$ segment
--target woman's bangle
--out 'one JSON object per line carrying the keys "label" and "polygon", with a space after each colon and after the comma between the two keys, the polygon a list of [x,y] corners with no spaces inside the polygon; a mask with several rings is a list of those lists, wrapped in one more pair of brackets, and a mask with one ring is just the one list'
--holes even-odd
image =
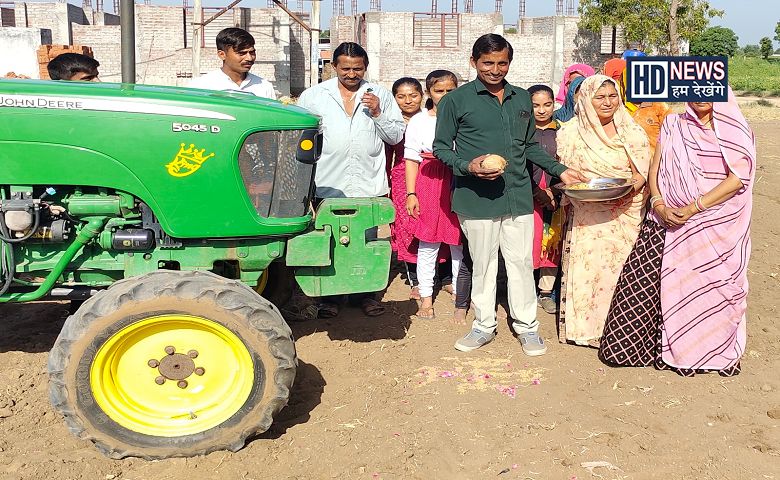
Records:
{"label": "woman's bangle", "polygon": [[414,192],[408,192],[406,195],[407,198],[411,196],[416,196],[416,193]]}
{"label": "woman's bangle", "polygon": [[659,202],[663,203],[664,201],[662,196],[660,195],[655,195],[657,196],[652,196],[650,199],[650,204],[651,208],[654,208],[655,204]]}
{"label": "woman's bangle", "polygon": [[698,196],[694,203],[695,208],[698,210],[699,214],[707,209],[704,205],[703,202],[703,196]]}

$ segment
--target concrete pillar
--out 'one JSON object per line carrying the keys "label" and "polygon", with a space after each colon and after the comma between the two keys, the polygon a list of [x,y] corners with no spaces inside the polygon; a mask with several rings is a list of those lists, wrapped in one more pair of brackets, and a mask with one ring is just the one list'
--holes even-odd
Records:
{"label": "concrete pillar", "polygon": [[379,14],[366,14],[365,18],[366,26],[366,43],[365,47],[369,57],[369,64],[367,70],[367,81],[376,82],[380,81],[381,46],[382,47],[380,28]]}
{"label": "concrete pillar", "polygon": [[[565,17],[557,16],[554,19],[554,35],[552,44],[553,48],[551,53],[553,58],[551,76],[553,86],[560,84],[565,69],[564,60]],[[555,88],[554,90],[557,95],[557,91]]]}

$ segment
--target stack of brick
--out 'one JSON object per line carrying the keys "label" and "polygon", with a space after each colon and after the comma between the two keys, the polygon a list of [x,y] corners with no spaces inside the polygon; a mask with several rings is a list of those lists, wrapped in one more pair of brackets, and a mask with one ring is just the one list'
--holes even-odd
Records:
{"label": "stack of brick", "polygon": [[40,76],[41,79],[50,79],[47,68],[48,63],[53,59],[62,54],[67,53],[76,53],[95,58],[91,47],[76,45],[41,45],[37,52]]}

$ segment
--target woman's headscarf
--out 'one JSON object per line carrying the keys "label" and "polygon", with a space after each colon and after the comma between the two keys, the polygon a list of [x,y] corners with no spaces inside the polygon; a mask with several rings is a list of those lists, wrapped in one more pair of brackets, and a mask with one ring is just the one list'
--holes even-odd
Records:
{"label": "woman's headscarf", "polygon": [[[754,134],[738,106],[736,99],[731,87],[728,88],[728,102],[715,102],[713,108],[713,127],[716,133],[723,156],[731,171],[735,173],[746,187],[752,184],[755,173],[756,151]],[[691,112],[691,107],[687,104],[686,111]]]}
{"label": "woman's headscarf", "polygon": [[[668,152],[677,158],[676,165],[683,161],[691,162],[690,149],[720,151],[729,169],[740,178],[745,188],[750,188],[755,174],[756,149],[754,135],[744,116],[739,108],[732,90],[729,86],[727,102],[717,102],[713,103],[712,124],[715,136],[705,134],[709,131],[704,127],[690,104],[686,104],[686,111],[683,117],[687,121],[677,123],[679,135],[672,135],[667,131],[662,136],[662,140],[668,141],[664,153]],[[696,166],[693,170],[699,171],[702,167]],[[718,145],[713,145],[716,140]]]}
{"label": "woman's headscarf", "polygon": [[567,165],[589,165],[589,170],[604,176],[619,176],[626,173],[617,166],[611,165],[606,159],[613,157],[607,153],[619,148],[624,148],[637,171],[646,179],[652,154],[646,133],[633,119],[621,101],[614,114],[613,120],[618,134],[611,139],[607,135],[591,101],[604,82],[612,82],[619,94],[618,86],[614,80],[604,75],[594,75],[584,80],[580,88],[580,95],[577,104],[578,113],[576,119],[563,127],[560,131],[558,138],[559,152]]}
{"label": "woman's headscarf", "polygon": [[619,58],[613,58],[604,63],[604,74],[610,77],[616,81],[616,82],[620,82],[623,75],[623,73],[626,68],[626,60]]}
{"label": "woman's headscarf", "polygon": [[577,77],[570,83],[563,106],[553,113],[553,119],[562,122],[566,122],[572,119],[575,114],[575,103],[574,99],[578,86],[580,86],[585,79],[584,77]]}
{"label": "woman's headscarf", "polygon": [[568,67],[565,71],[557,94],[555,98],[556,102],[562,103],[565,101],[568,88],[567,83],[571,74],[574,73],[578,73],[584,77],[588,77],[594,74],[595,72],[593,68],[586,64],[575,64]]}

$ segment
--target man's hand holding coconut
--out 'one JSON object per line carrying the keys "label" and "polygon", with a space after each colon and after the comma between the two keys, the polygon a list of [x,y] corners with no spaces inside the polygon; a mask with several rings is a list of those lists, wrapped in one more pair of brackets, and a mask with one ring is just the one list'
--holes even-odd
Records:
{"label": "man's hand holding coconut", "polygon": [[[508,163],[506,159],[500,155],[494,154],[486,154],[473,159],[468,166],[468,170],[476,177],[488,180],[493,180],[501,176],[504,172]],[[587,182],[588,180],[581,172],[569,168],[561,174],[559,178],[567,185],[580,182]]]}

